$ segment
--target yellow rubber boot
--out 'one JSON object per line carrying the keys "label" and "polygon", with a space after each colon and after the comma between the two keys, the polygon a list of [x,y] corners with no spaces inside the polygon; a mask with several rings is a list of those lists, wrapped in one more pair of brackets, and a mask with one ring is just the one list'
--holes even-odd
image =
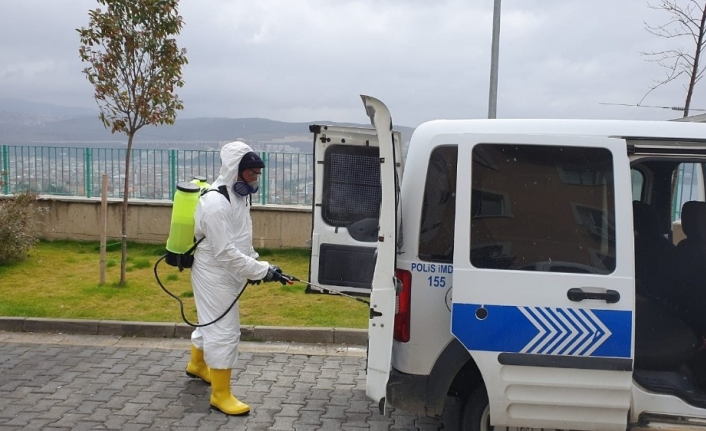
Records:
{"label": "yellow rubber boot", "polygon": [[246,415],[250,410],[249,406],[243,403],[233,396],[231,392],[230,382],[231,378],[231,369],[211,369],[211,381],[212,393],[210,399],[211,408],[219,410],[228,415]]}
{"label": "yellow rubber boot", "polygon": [[198,349],[192,345],[191,348],[191,353],[190,360],[187,366],[186,371],[187,376],[194,378],[201,378],[205,383],[211,383],[210,370],[208,366],[204,360],[204,355],[203,351]]}

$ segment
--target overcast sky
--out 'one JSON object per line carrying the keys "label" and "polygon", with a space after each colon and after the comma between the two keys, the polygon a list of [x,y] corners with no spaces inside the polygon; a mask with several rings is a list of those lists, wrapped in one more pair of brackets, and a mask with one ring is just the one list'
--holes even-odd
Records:
{"label": "overcast sky", "polygon": [[[414,127],[427,120],[442,118],[486,118],[488,105],[493,0],[181,0],[179,11],[186,22],[178,43],[187,50],[188,64],[184,70],[185,87],[177,91],[186,106],[180,117],[263,117],[277,120],[304,122],[320,120],[367,122],[359,94],[373,95],[389,105],[395,124]],[[503,0],[502,7],[497,117],[502,118],[570,118],[667,119],[681,116],[678,112],[662,109],[601,105],[605,103],[635,104],[641,100],[654,80],[663,77],[665,70],[646,60],[639,52],[682,46],[691,48],[688,41],[658,39],[644,30],[644,22],[658,24],[666,22],[667,14],[649,9],[646,0]],[[95,107],[91,86],[85,79],[78,55],[79,41],[75,29],[88,24],[88,10],[97,6],[94,0],[0,0],[0,96],[81,107]],[[685,80],[654,91],[643,101],[643,105],[676,106],[683,105]],[[705,88],[697,87],[691,108],[706,108]]]}

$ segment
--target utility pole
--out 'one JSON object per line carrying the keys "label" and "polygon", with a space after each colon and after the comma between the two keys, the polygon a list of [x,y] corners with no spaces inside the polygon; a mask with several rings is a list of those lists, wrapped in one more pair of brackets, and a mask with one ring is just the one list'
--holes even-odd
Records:
{"label": "utility pole", "polygon": [[489,98],[488,119],[495,119],[497,112],[497,98],[498,76],[499,46],[500,22],[501,0],[494,0],[493,19],[492,41],[491,52],[491,60],[490,81]]}

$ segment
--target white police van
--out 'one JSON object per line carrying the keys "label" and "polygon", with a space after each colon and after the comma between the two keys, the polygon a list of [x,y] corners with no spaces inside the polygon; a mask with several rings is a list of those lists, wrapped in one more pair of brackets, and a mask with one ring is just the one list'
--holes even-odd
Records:
{"label": "white police van", "polygon": [[[375,401],[418,414],[442,417],[456,404],[455,429],[476,430],[510,427],[523,428],[598,430],[706,428],[706,291],[706,216],[703,169],[706,158],[706,125],[660,121],[546,120],[442,120],[423,123],[414,132],[404,162],[400,135],[393,131],[389,111],[378,99],[362,96],[374,130],[314,125],[315,195],[310,281],[332,289],[370,296],[367,395]],[[688,167],[692,194],[684,200],[683,173]],[[681,223],[671,221],[682,210]]]}

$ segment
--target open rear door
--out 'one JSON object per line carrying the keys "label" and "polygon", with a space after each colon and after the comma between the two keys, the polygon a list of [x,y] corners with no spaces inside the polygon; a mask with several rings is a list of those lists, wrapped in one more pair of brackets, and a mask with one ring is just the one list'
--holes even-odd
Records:
{"label": "open rear door", "polygon": [[374,129],[318,125],[309,127],[314,137],[315,180],[310,272],[311,289],[362,295],[370,295],[368,357],[367,395],[377,402],[384,401],[391,360],[396,292],[395,274],[398,218],[396,204],[403,169],[401,135],[393,130],[389,111],[383,103],[373,97],[361,96]]}
{"label": "open rear door", "polygon": [[[329,290],[364,296],[370,296],[378,246],[378,227],[383,195],[381,177],[381,152],[376,131],[372,129],[323,125],[312,125],[309,130],[314,134],[314,198],[310,269],[310,282],[315,285],[307,289],[316,291]],[[385,137],[389,146],[388,151],[397,155],[397,177],[401,178],[402,173],[401,152],[401,134],[388,129]],[[394,182],[395,172],[395,162],[389,163]],[[389,196],[394,203],[394,190]]]}
{"label": "open rear door", "polygon": [[389,110],[380,100],[367,96],[361,96],[369,117],[378,137],[380,152],[380,173],[382,194],[377,241],[377,258],[373,277],[370,304],[370,316],[368,332],[368,358],[366,388],[366,396],[380,403],[381,410],[383,410],[387,383],[391,366],[391,356],[392,350],[397,279],[395,278],[397,243],[397,198],[402,164],[400,163],[400,176],[396,173],[398,150],[394,145],[392,133],[392,123]]}

